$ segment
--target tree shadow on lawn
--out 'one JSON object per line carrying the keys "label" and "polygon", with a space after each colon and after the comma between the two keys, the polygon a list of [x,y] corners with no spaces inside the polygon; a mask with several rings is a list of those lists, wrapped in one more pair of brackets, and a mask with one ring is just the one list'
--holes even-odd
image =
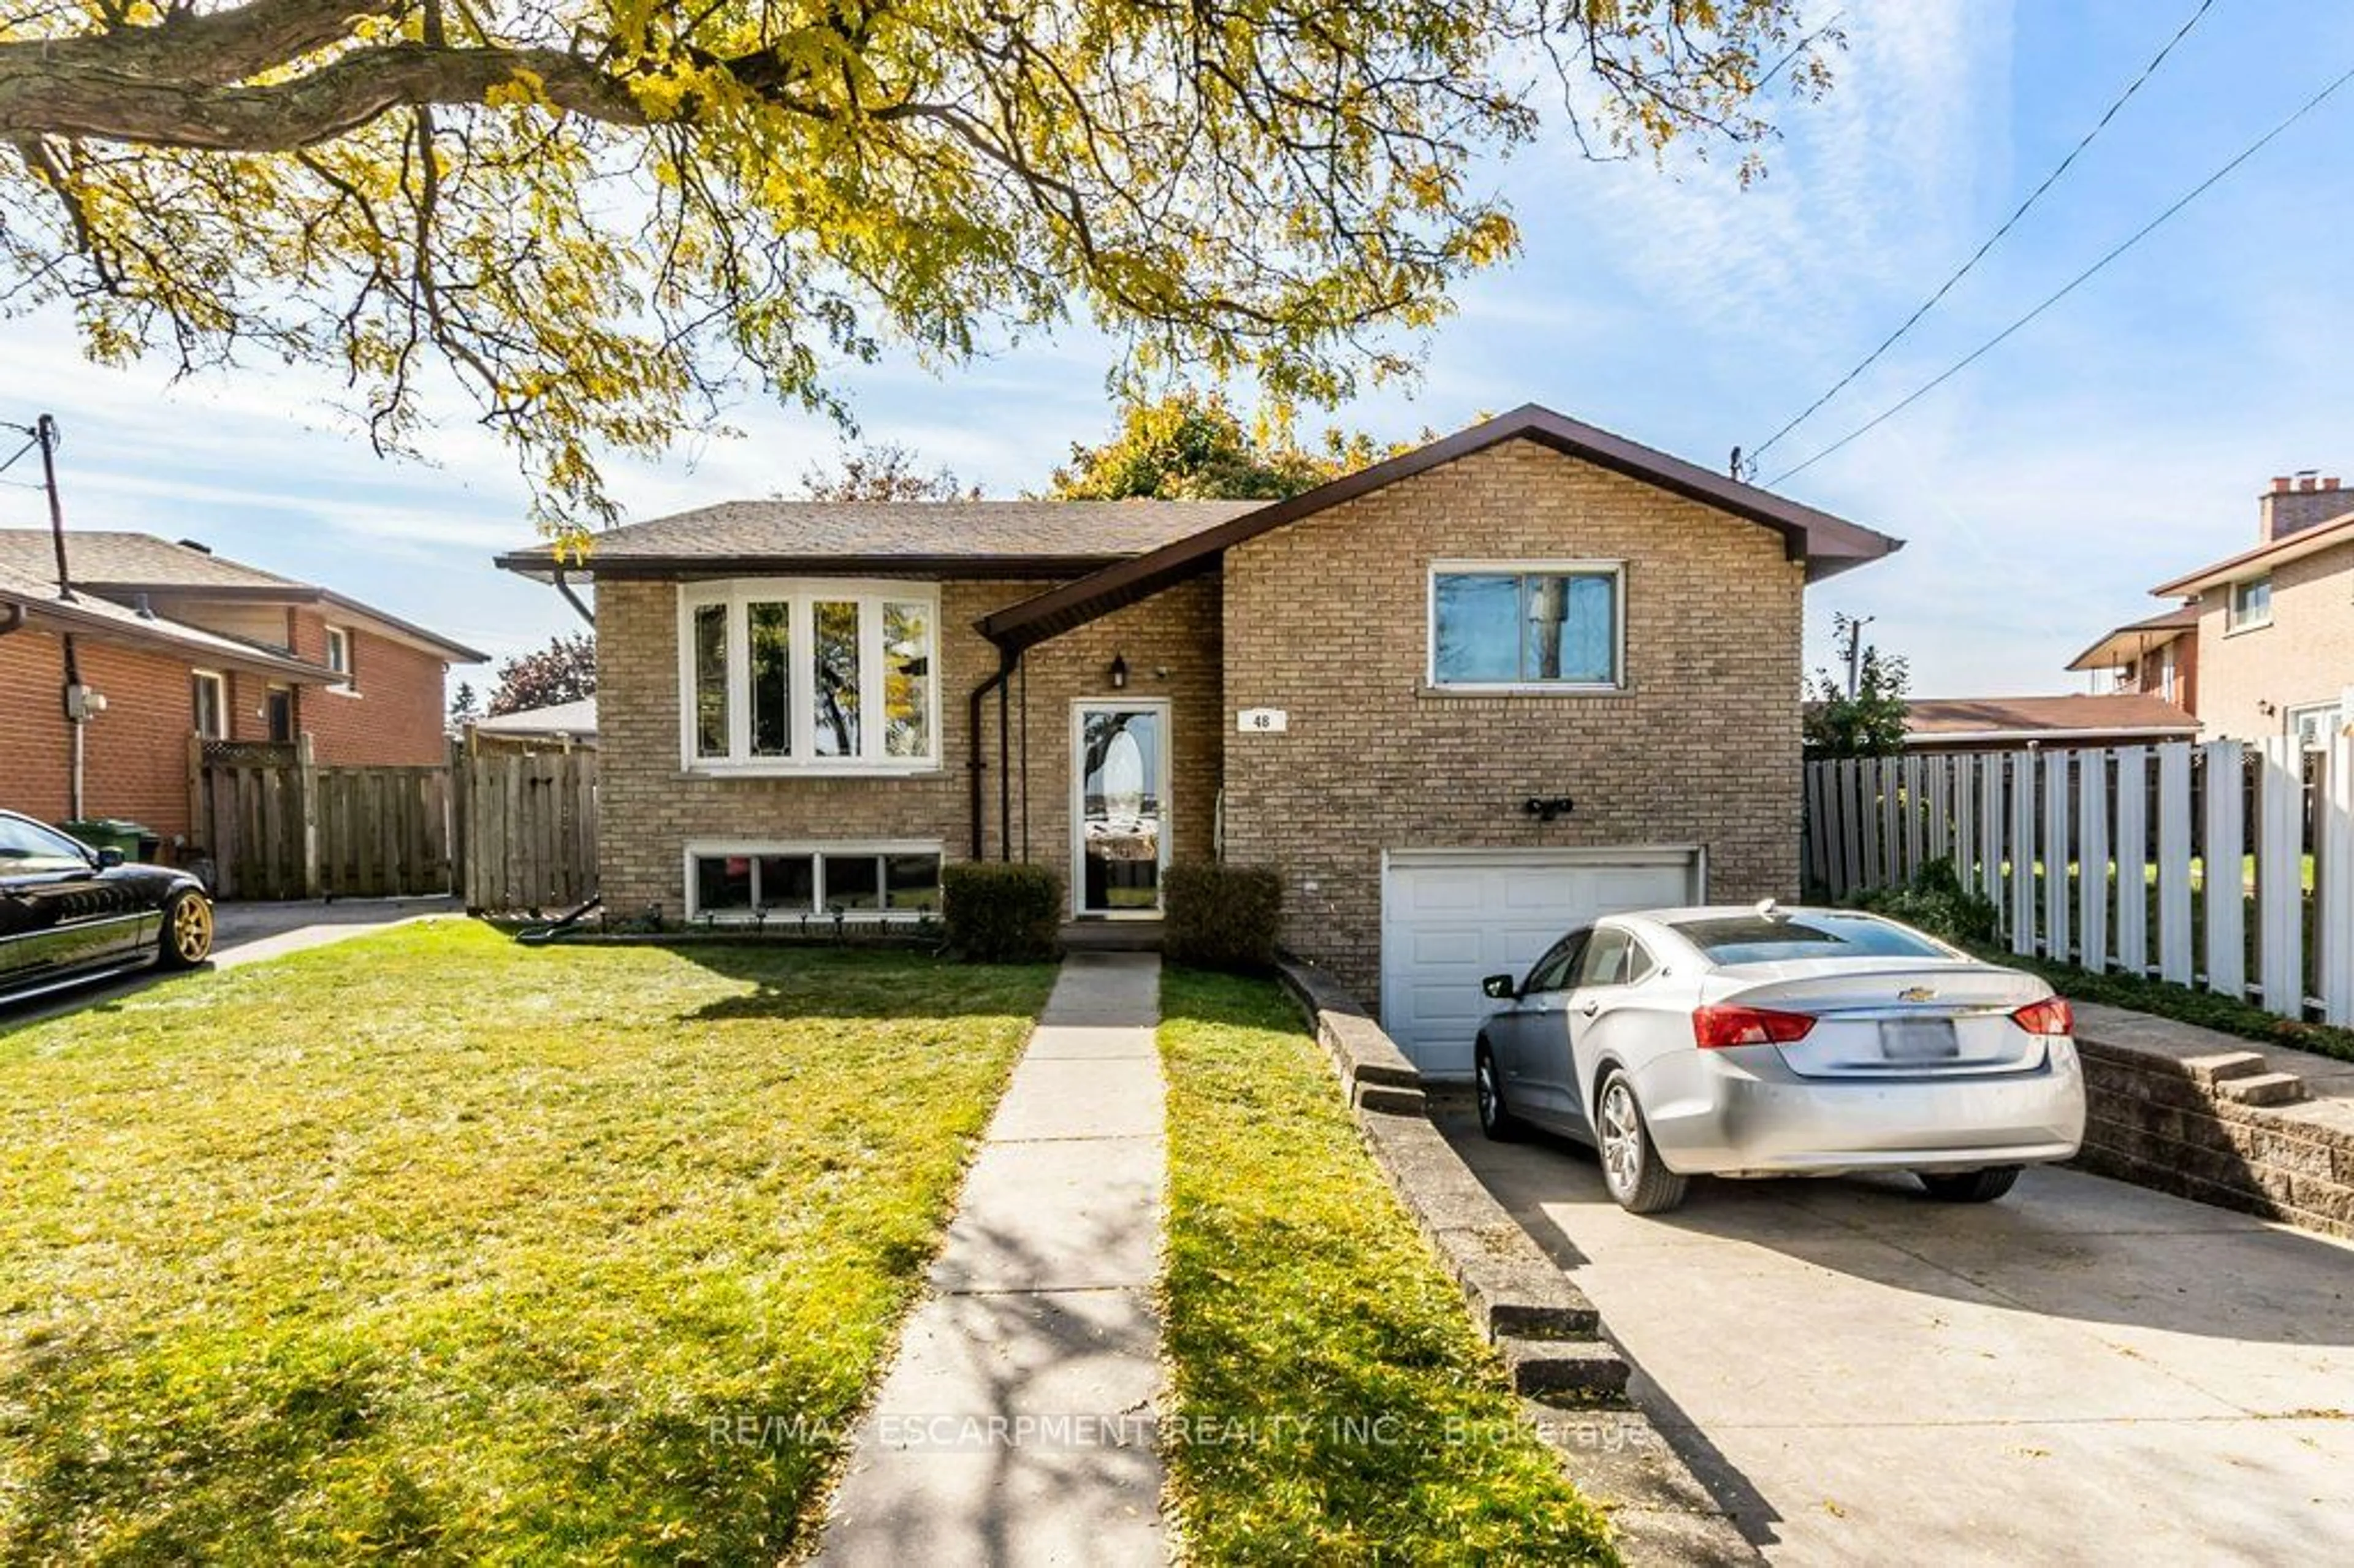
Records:
{"label": "tree shadow on lawn", "polygon": [[[808,1389],[781,1384],[739,1411],[724,1400],[691,1409],[649,1407],[583,1388],[542,1432],[536,1452],[514,1452],[512,1434],[484,1428],[510,1449],[493,1456],[449,1448],[434,1410],[419,1406],[415,1368],[376,1351],[295,1334],[235,1364],[166,1367],[90,1332],[40,1342],[0,1364],[0,1454],[14,1447],[12,1509],[0,1519],[0,1561],[79,1561],[101,1542],[105,1560],[121,1563],[462,1561],[515,1552],[614,1553],[655,1560],[774,1561],[798,1547],[820,1486],[842,1450],[838,1437],[779,1440],[778,1433],[839,1431],[843,1416],[802,1420]],[[461,1472],[475,1463],[523,1464],[553,1480],[520,1499],[468,1486]]]}
{"label": "tree shadow on lawn", "polygon": [[683,1016],[704,1022],[814,1018],[948,1020],[966,1016],[1035,1015],[1054,971],[1052,965],[1004,966],[969,964],[904,949],[808,947],[750,943],[697,943],[659,948],[689,964],[751,989],[705,1002]]}

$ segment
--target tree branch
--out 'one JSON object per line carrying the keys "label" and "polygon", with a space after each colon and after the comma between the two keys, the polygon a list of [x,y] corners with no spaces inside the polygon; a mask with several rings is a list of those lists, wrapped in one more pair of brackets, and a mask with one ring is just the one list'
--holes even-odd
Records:
{"label": "tree branch", "polygon": [[[630,91],[588,59],[554,48],[435,47],[404,42],[350,52],[303,76],[268,86],[223,86],[152,77],[111,63],[59,63],[53,45],[31,42],[0,44],[0,140],[52,135],[218,152],[286,152],[330,142],[401,106],[479,104],[496,88],[533,77],[548,101],[563,110],[614,124],[642,125],[645,116]],[[84,53],[103,48],[96,39]]]}

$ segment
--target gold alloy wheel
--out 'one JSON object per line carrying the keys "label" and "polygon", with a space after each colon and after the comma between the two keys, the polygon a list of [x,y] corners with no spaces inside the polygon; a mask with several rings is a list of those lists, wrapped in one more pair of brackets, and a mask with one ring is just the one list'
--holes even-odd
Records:
{"label": "gold alloy wheel", "polygon": [[192,965],[201,962],[210,954],[213,939],[213,916],[208,901],[199,895],[191,894],[179,898],[173,913],[171,937],[175,955],[182,963]]}

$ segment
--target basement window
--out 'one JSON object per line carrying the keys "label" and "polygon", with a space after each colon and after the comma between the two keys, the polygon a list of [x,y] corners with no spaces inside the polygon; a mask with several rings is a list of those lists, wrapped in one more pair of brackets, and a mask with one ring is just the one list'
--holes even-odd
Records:
{"label": "basement window", "polygon": [[691,770],[752,774],[914,772],[938,767],[938,595],[932,584],[829,580],[760,579],[684,585],[680,597],[683,762]]}
{"label": "basement window", "polygon": [[900,843],[811,845],[747,842],[690,845],[687,854],[687,907],[690,920],[747,921],[845,915],[858,919],[912,920],[940,908],[941,845]]}

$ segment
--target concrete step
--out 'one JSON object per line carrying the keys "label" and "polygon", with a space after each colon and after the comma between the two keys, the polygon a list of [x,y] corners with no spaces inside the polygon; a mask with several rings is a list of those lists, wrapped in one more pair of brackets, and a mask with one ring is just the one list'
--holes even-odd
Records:
{"label": "concrete step", "polygon": [[2279,1072],[2261,1072],[2221,1081],[2215,1086],[2225,1098],[2250,1106],[2276,1106],[2300,1102],[2307,1097],[2302,1078],[2293,1074]]}
{"label": "concrete step", "polygon": [[2252,1077],[2266,1072],[2265,1059],[2253,1051],[2229,1051],[2211,1054],[2190,1056],[2181,1059],[2183,1067],[2197,1083],[2210,1086],[2232,1080]]}
{"label": "concrete step", "polygon": [[1508,1368],[1516,1390],[1523,1395],[1549,1399],[1569,1398],[1582,1403],[1622,1397],[1629,1374],[1629,1366],[1614,1346],[1597,1340],[1533,1340],[1503,1334],[1494,1341]]}
{"label": "concrete step", "polygon": [[1067,922],[1060,929],[1060,939],[1066,951],[1160,951],[1163,943],[1161,921],[1108,920]]}

